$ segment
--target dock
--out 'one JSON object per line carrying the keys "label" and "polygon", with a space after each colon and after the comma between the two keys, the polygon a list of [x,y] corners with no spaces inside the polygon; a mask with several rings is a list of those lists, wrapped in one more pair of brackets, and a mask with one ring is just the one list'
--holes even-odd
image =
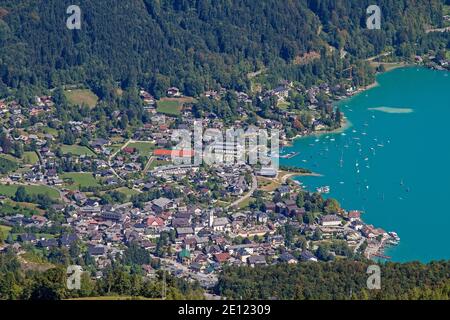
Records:
{"label": "dock", "polygon": [[380,253],[377,253],[373,254],[373,256],[384,259],[389,260],[393,258],[390,256],[385,255]]}

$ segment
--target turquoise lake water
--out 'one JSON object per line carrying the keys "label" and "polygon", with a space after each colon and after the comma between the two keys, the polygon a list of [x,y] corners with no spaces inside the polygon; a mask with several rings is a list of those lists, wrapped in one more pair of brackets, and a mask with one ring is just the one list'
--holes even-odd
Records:
{"label": "turquoise lake water", "polygon": [[378,77],[379,86],[364,92],[348,100],[342,101],[338,104],[352,125],[342,133],[327,134],[316,137],[297,139],[292,147],[283,149],[283,153],[294,151],[301,152],[297,157],[281,160],[281,165],[292,165],[309,169],[323,175],[322,177],[303,177],[298,178],[311,192],[320,186],[330,186],[331,190],[329,196],[337,199],[346,210],[364,210],[363,220],[387,231],[396,231],[401,239],[399,246],[388,249],[387,254],[391,256],[393,261],[418,261],[427,262],[431,260],[450,259],[450,73],[414,67],[407,67],[383,74]]}

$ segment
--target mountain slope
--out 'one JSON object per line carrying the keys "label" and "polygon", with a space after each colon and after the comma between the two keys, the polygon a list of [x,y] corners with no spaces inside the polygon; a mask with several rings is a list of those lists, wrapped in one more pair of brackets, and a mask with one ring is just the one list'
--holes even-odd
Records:
{"label": "mountain slope", "polygon": [[439,24],[441,17],[441,4],[439,0],[381,0],[385,27],[380,31],[368,32],[365,28],[365,10],[370,1],[336,0],[291,0],[287,1],[267,0],[256,1],[252,0],[237,1],[227,0],[112,0],[106,1],[80,0],[79,5],[82,11],[82,29],[78,31],[67,30],[65,22],[67,18],[66,9],[72,2],[65,0],[1,0],[0,9],[0,78],[4,84],[14,88],[32,84],[47,87],[68,83],[111,81],[140,82],[156,94],[169,85],[179,86],[188,94],[197,94],[206,88],[218,85],[243,89],[249,87],[242,75],[265,66],[290,65],[295,58],[312,50],[323,51],[327,44],[344,48],[357,58],[376,54],[387,46],[401,46],[416,40],[423,32],[425,25]]}

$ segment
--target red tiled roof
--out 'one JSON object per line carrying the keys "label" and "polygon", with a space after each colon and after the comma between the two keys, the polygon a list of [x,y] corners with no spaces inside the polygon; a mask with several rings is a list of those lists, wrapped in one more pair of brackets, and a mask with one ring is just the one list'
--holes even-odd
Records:
{"label": "red tiled roof", "polygon": [[222,253],[219,253],[214,255],[215,260],[220,263],[226,262],[230,257],[230,254],[226,252]]}
{"label": "red tiled roof", "polygon": [[358,211],[350,211],[348,215],[349,218],[359,218],[360,216],[360,212]]}
{"label": "red tiled roof", "polygon": [[153,153],[154,156],[172,156],[172,152],[175,157],[192,157],[194,154],[192,150],[186,150],[188,149],[182,150],[177,150],[159,149],[155,149]]}
{"label": "red tiled roof", "polygon": [[162,226],[164,225],[164,221],[160,218],[159,217],[150,216],[147,220],[147,225],[150,226]]}
{"label": "red tiled roof", "polygon": [[125,147],[123,150],[124,152],[129,153],[133,153],[137,150],[135,148],[129,147]]}

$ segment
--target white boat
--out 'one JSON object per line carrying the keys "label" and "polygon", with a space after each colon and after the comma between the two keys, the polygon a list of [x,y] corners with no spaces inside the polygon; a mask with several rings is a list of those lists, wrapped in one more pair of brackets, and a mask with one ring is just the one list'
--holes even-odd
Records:
{"label": "white boat", "polygon": [[324,186],[322,187],[318,187],[316,190],[317,192],[322,194],[326,194],[330,193],[330,187],[328,186]]}
{"label": "white boat", "polygon": [[399,242],[400,240],[400,238],[396,232],[389,232],[389,234],[388,232],[389,236],[391,236],[395,241]]}

